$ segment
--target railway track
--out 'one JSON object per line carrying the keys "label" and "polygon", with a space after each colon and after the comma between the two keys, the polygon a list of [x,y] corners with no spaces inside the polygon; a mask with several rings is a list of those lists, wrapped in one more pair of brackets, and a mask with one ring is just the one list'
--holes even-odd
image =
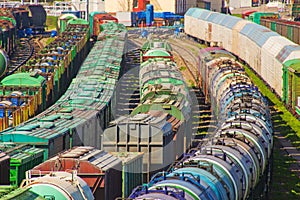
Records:
{"label": "railway track", "polygon": [[139,79],[140,54],[142,42],[138,40],[133,39],[129,39],[128,44],[128,51],[125,56],[125,61],[122,68],[122,76],[119,80],[115,91],[116,99],[116,107],[114,110],[114,117],[117,118],[121,116],[129,115],[133,110],[140,102]]}
{"label": "railway track", "polygon": [[24,38],[20,40],[20,43],[16,49],[16,50],[13,55],[10,59],[10,63],[8,67],[8,69],[6,75],[9,75],[15,72],[21,65],[25,64],[28,59],[33,55],[34,49],[34,48],[31,41],[30,40],[32,39]]}
{"label": "railway track", "polygon": [[33,38],[24,38],[20,39],[20,43],[17,45],[19,45],[13,55],[10,59],[10,63],[7,70],[6,76],[9,75],[13,74],[14,72],[18,70],[18,68],[26,63],[35,53],[39,52],[42,47],[43,49],[43,45],[40,42],[40,40],[44,37],[42,36],[37,36]]}
{"label": "railway track", "polygon": [[[194,107],[192,108],[193,112],[193,132],[195,145],[207,135],[207,134],[214,133],[216,127],[216,122],[212,114],[210,105],[206,104],[205,105],[204,96],[200,87],[198,83],[198,58],[197,56],[200,49],[198,43],[195,43],[188,40],[180,40],[172,38],[171,35],[167,36],[164,35],[163,38],[168,40],[171,45],[175,59],[175,61],[184,78],[186,82],[189,86],[193,97]],[[129,36],[129,37],[132,42],[140,46],[147,40],[140,38],[138,34],[133,34]],[[152,37],[158,37],[162,39],[162,37],[158,35],[153,34]]]}
{"label": "railway track", "polygon": [[212,114],[210,105],[205,104],[204,96],[198,82],[199,79],[198,74],[198,58],[197,56],[200,49],[197,43],[194,44],[185,40],[171,39],[168,40],[172,47],[173,51],[176,55],[175,56],[176,62],[185,79],[187,83],[190,87],[190,92],[194,94],[194,98],[192,101],[194,102],[193,113],[193,130],[194,140],[195,144],[199,143],[207,134],[214,133],[216,127],[216,122]]}

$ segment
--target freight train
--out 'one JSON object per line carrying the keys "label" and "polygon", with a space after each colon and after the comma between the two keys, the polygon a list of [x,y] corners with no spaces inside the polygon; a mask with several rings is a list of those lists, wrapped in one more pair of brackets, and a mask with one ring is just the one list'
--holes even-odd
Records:
{"label": "freight train", "polygon": [[90,50],[89,33],[89,25],[87,21],[80,19],[68,20],[67,29],[57,37],[49,44],[34,55],[23,65],[16,71],[12,74],[4,77],[0,83],[0,131],[10,127],[14,127],[40,112],[57,100],[64,92],[74,76],[75,76],[80,66],[82,61],[86,56]]}
{"label": "freight train", "polygon": [[[101,132],[111,119],[111,108],[114,103],[112,99],[114,91],[114,87],[119,75],[123,55],[126,51],[126,46],[127,32],[124,26],[116,24],[102,24],[99,38],[89,56],[81,67],[81,69],[64,96],[54,105],[47,110],[35,117],[12,128],[8,128],[0,133],[0,141],[5,147],[0,147],[3,157],[1,164],[1,174],[7,174],[8,176],[0,176],[0,182],[5,184],[18,185],[24,177],[25,171],[44,161],[62,151],[70,148],[75,145],[87,145],[100,146],[99,138]],[[40,62],[46,57],[47,61],[38,72],[51,67],[48,62],[57,61],[70,62],[74,56],[76,59],[80,53],[80,45],[86,45],[81,38],[80,33],[77,28],[83,26],[87,28],[84,34],[89,35],[86,21],[72,18],[63,34],[67,34],[71,39],[65,41],[57,37],[56,40],[60,41],[57,46],[49,44],[45,49],[45,53],[50,52],[49,57],[44,56],[38,61]],[[54,69],[60,72],[75,74],[76,71],[55,65]],[[19,152],[26,148],[32,147],[34,149],[29,152],[30,156],[21,156]],[[35,75],[38,79],[45,81],[43,77],[37,74],[32,70],[28,75],[27,81]],[[76,40],[82,41],[76,47],[72,42],[72,36]],[[21,97],[15,97],[15,102],[21,101],[23,97],[21,93]],[[35,92],[28,87],[26,92]],[[6,147],[11,145],[16,146],[10,148]],[[18,81],[18,79],[11,79],[11,81]],[[38,86],[32,88],[38,90]],[[84,23],[78,25],[76,22]],[[7,155],[13,156],[9,159]],[[35,68],[35,64],[30,66]],[[54,78],[62,78],[58,76]],[[70,28],[72,32],[68,31]]]}
{"label": "freight train", "polygon": [[174,160],[178,158],[190,147],[192,134],[191,131],[191,98],[187,87],[181,73],[178,69],[176,64],[173,60],[173,56],[170,51],[171,49],[168,43],[158,40],[153,40],[145,43],[142,49],[144,50],[141,58],[142,62],[139,69],[140,95],[140,104],[131,112],[130,116],[123,116],[118,118],[111,122],[109,127],[103,132],[103,149],[108,152],[112,151],[123,152],[144,152],[143,164],[144,180],[149,180],[152,174],[168,167]]}
{"label": "freight train", "polygon": [[[0,133],[0,142],[13,142],[19,144],[28,144],[44,149],[44,158],[45,160],[64,150],[68,149],[74,146],[88,145],[100,148],[100,141],[101,133],[106,127],[112,118],[111,109],[115,102],[112,99],[115,86],[119,76],[121,62],[126,50],[127,31],[125,26],[113,23],[102,24],[103,29],[93,47],[81,66],[79,71],[67,90],[56,103],[38,115],[27,121],[12,128],[8,128]],[[85,45],[84,40],[80,40],[79,46],[80,47],[65,44],[66,47],[71,46],[71,51],[64,51],[64,49],[56,48],[54,50],[68,53],[66,57],[62,61],[67,62],[72,60],[72,56],[79,57],[80,48]],[[75,32],[63,32],[63,36],[72,38],[77,36],[77,24],[69,28]],[[76,73],[73,71],[69,71],[62,67],[58,67],[54,69],[67,71],[69,73]],[[60,57],[60,54],[51,54],[49,55]],[[52,52],[53,49],[49,49],[48,51]],[[63,39],[60,44],[64,44]],[[88,28],[84,29],[88,32]],[[49,66],[51,70],[53,66]]]}
{"label": "freight train", "polygon": [[[187,35],[199,41],[204,41],[212,45],[218,45],[231,52],[247,63],[282,100],[291,111],[295,115],[299,116],[300,112],[300,83],[299,79],[300,53],[300,48],[297,44],[265,27],[240,18],[206,10],[195,8],[189,9],[185,15],[185,23],[184,30]],[[195,27],[203,27],[200,29]]]}
{"label": "freight train", "polygon": [[300,22],[281,19],[265,18],[261,18],[260,23],[260,24],[285,37],[298,44],[300,44],[299,33],[300,35]]}
{"label": "freight train", "polygon": [[152,177],[151,181],[147,184],[136,188],[129,197],[129,199],[156,199],[167,200],[184,199],[189,200],[194,199],[218,199],[223,200],[244,199],[248,198],[250,194],[260,180],[267,168],[273,145],[273,131],[266,99],[261,94],[248,77],[245,72],[241,64],[237,62],[235,56],[221,48],[213,48],[201,49],[199,56],[199,66],[200,82],[207,101],[211,102],[213,110],[218,122],[218,129],[195,148],[190,150],[182,159],[172,165],[170,170],[158,173]]}
{"label": "freight train", "polygon": [[299,35],[300,27],[300,22],[283,19],[281,19],[278,13],[272,13],[258,12],[254,12],[249,16],[248,20],[266,27],[275,32],[289,39],[290,40],[295,43],[300,44],[300,39]]}

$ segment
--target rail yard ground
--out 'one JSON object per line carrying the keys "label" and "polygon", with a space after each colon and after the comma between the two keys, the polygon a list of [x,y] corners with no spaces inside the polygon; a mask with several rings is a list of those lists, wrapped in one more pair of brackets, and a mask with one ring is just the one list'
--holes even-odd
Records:
{"label": "rail yard ground", "polygon": [[269,195],[269,199],[276,199],[280,200],[286,198],[291,199],[295,199],[300,198],[300,143],[299,139],[300,135],[300,124],[298,120],[289,112],[287,110],[280,100],[272,93],[262,80],[257,77],[249,67],[245,66],[245,68],[249,76],[253,80],[254,84],[258,86],[263,95],[267,97],[269,102],[269,106],[272,112],[272,118],[274,129],[275,137],[273,157],[273,170],[271,180],[271,185]]}
{"label": "rail yard ground", "polygon": [[[266,87],[264,82],[259,79],[246,65],[245,67],[248,75],[259,88],[262,93],[268,98],[270,108],[272,112],[272,118],[275,131],[275,137],[273,157],[273,170],[271,178],[271,184],[268,199],[273,199],[277,200],[286,199],[300,199],[300,139],[299,141],[300,133],[300,122],[291,113],[287,111],[285,107],[277,97]],[[180,63],[178,66],[185,77],[187,82],[191,89],[196,90],[200,93],[200,89],[197,86],[197,66],[196,66],[199,49],[205,47],[186,38],[181,38],[177,39],[170,36],[168,40],[174,46],[174,50]],[[199,123],[195,128],[195,134],[204,135],[212,130],[210,126],[214,124],[209,113],[204,114],[210,117],[206,118],[200,118]],[[138,38],[132,40],[134,44],[132,45],[141,44],[146,40]],[[273,12],[274,9],[260,8],[264,11],[269,11]],[[239,13],[238,11],[233,11],[234,14]],[[209,105],[201,105],[205,107]]]}

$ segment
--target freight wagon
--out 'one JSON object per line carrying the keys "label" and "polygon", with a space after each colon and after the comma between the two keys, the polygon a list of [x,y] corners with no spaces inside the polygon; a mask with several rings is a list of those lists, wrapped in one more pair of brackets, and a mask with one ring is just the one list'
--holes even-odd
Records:
{"label": "freight wagon", "polygon": [[78,176],[84,180],[91,189],[96,200],[97,199],[105,199],[109,200],[121,196],[122,194],[128,196],[132,189],[142,183],[142,173],[141,169],[142,165],[142,153],[120,153],[116,152],[108,153],[93,147],[83,146],[85,147],[75,147],[52,158],[39,165],[35,166],[30,172],[31,177],[38,177],[52,172],[61,171],[69,171],[76,170]]}
{"label": "freight wagon", "polygon": [[10,167],[10,162],[9,157],[6,153],[1,151],[0,154],[0,185],[9,185],[10,183],[9,171]]}
{"label": "freight wagon", "polygon": [[13,74],[5,77],[0,83],[0,130],[3,130],[9,127],[14,127],[46,109],[62,95],[70,83],[72,78],[76,75],[82,61],[86,56],[90,48],[89,41],[89,26],[87,21],[80,19],[74,19],[68,21],[67,29],[58,37],[52,42],[37,53],[22,66]]}
{"label": "freight wagon", "polygon": [[233,55],[220,48],[209,48],[201,50],[199,57],[199,71],[202,82],[206,83],[206,89],[204,92],[212,104],[213,111],[217,117],[218,125],[218,129],[210,135],[210,139],[197,146],[184,155],[182,159],[174,163],[168,171],[158,173],[154,175],[149,183],[136,188],[129,197],[129,199],[158,199],[162,200],[189,199],[207,199],[232,200],[245,199],[249,198],[255,187],[267,169],[270,156],[273,144],[273,133],[268,106],[265,99],[251,82],[245,73],[241,64],[236,61]]}
{"label": "freight wagon", "polygon": [[87,184],[91,188],[93,195],[96,199],[114,199],[119,196],[121,196],[122,186],[122,163],[120,159],[111,155],[106,152],[90,147],[84,146],[86,147],[76,147],[68,151],[62,153],[33,168],[30,172],[32,178],[53,172],[59,171],[63,171],[67,172],[69,171],[76,170],[77,176],[81,177]]}
{"label": "freight wagon", "polygon": [[[297,72],[297,68],[300,56],[300,49],[298,45],[286,38],[278,34],[263,26],[232,16],[195,8],[191,8],[185,15],[185,33],[199,41],[204,41],[213,45],[217,44],[236,55],[250,66],[274,91],[283,101],[287,103],[286,106],[295,114],[300,114],[300,105],[298,99],[300,95],[298,88],[300,83],[296,81],[300,75]],[[204,27],[200,29],[196,27]]]}
{"label": "freight wagon", "polygon": [[262,18],[260,24],[285,37],[298,44],[300,43],[299,35],[300,23],[300,22],[292,21],[281,19],[266,18]]}
{"label": "freight wagon", "polygon": [[111,122],[110,126],[103,132],[103,149],[107,151],[130,152],[144,152],[143,165],[144,180],[149,180],[152,174],[160,170],[165,169],[177,158],[181,156],[190,145],[191,141],[190,116],[191,108],[191,102],[188,89],[179,70],[174,62],[168,57],[173,57],[168,51],[170,46],[161,41],[153,40],[155,41],[147,42],[144,46],[145,51],[142,57],[148,59],[140,65],[140,103],[132,112],[130,116],[123,116],[118,118]]}
{"label": "freight wagon", "polygon": [[[111,113],[111,109],[115,102],[113,99],[114,89],[120,73],[120,69],[122,58],[125,54],[127,38],[127,29],[122,25],[112,23],[108,23],[100,34],[97,41],[82,65],[77,75],[73,80],[65,94],[54,104],[46,110],[35,117],[13,128],[6,129],[0,133],[0,142],[4,142],[8,141],[18,143],[35,145],[41,148],[45,149],[46,159],[53,156],[62,151],[70,148],[74,146],[88,145],[100,148],[101,144],[100,136],[112,118]],[[67,50],[69,58],[73,58],[71,52]],[[72,51],[80,50],[73,46]],[[72,34],[64,31],[71,36]]]}
{"label": "freight wagon", "polygon": [[38,164],[39,164],[44,161],[44,152],[42,149],[30,146],[31,145],[21,145],[10,143],[0,143],[0,152],[2,152],[9,156],[9,161],[7,166],[3,166],[2,170],[6,170],[6,173],[1,176],[0,177],[1,180],[6,179],[7,175],[9,178],[9,183],[5,185],[7,185],[18,186],[25,177],[25,172]]}
{"label": "freight wagon", "polygon": [[[53,172],[44,176],[39,177],[31,179],[32,178],[26,179],[21,187],[22,188],[29,191],[33,194],[35,198],[39,197],[45,199],[57,200],[55,199],[64,200],[93,200],[94,198],[91,190],[88,186],[87,183],[78,176],[77,176],[75,170],[70,173],[66,172]],[[26,194],[22,193],[19,197],[21,199],[27,199]]]}
{"label": "freight wagon", "polygon": [[92,28],[93,34],[92,32],[92,36],[97,37],[102,30],[103,32],[103,26],[100,25],[110,22],[113,22],[118,23],[118,19],[114,17],[109,14],[105,13],[105,14],[98,13],[93,16],[93,23],[92,27],[89,28]]}

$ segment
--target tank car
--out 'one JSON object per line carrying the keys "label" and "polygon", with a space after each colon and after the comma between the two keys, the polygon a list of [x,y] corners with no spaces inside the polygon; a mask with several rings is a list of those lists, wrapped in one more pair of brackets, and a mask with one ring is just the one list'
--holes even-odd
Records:
{"label": "tank car", "polygon": [[45,31],[46,22],[47,14],[44,8],[41,4],[27,4],[29,5],[25,5],[21,6],[21,7],[26,9],[29,13],[28,12],[29,21],[29,25],[30,27],[34,32],[41,33]]}
{"label": "tank car", "polygon": [[[243,19],[206,10],[195,8],[190,8],[185,15],[185,31],[187,35],[199,41],[213,45],[218,45],[238,56],[242,60],[247,63],[258,76],[262,78],[265,83],[278,95],[295,116],[299,116],[300,112],[300,103],[298,99],[300,96],[299,89],[299,68],[300,48],[297,44],[265,27]],[[296,30],[295,34],[297,37],[297,27],[292,25],[293,31],[291,28],[287,31],[287,27],[281,24],[277,27],[284,27],[280,29],[286,31],[289,39]],[[203,27],[201,30],[197,27]]]}
{"label": "tank car", "polygon": [[71,200],[75,199],[82,200],[93,200],[94,198],[91,190],[85,181],[80,178],[80,177],[76,175],[76,172],[69,173],[67,172],[53,172],[41,177],[32,179],[28,179],[23,183],[26,183],[20,187],[28,189],[32,192],[45,198],[52,199],[58,199]]}
{"label": "tank car", "polygon": [[146,185],[136,188],[128,198],[135,199],[218,199],[222,200],[227,199],[247,199],[267,169],[268,164],[272,149],[273,143],[273,132],[268,107],[265,99],[252,83],[245,73],[241,65],[235,60],[233,55],[220,48],[209,48],[201,50],[199,58],[199,70],[202,84],[207,89],[203,91],[212,104],[213,111],[217,117],[218,125],[218,129],[207,138],[206,142],[199,144],[196,149],[192,149],[179,161],[174,163],[168,171],[158,173],[152,177],[151,181]]}

